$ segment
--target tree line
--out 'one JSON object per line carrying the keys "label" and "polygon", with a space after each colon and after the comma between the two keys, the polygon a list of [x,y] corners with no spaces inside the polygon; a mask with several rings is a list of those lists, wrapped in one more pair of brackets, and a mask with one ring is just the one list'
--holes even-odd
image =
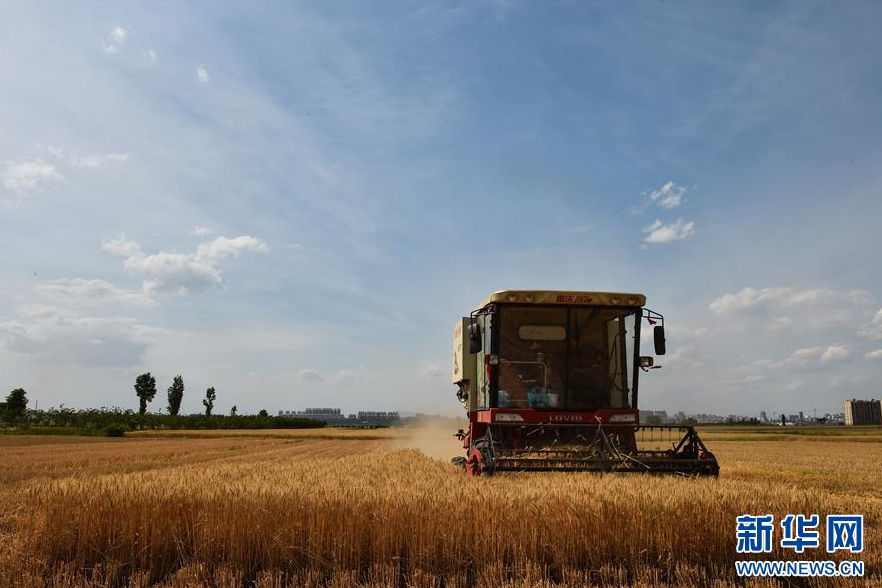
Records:
{"label": "tree line", "polygon": [[[134,388],[139,401],[139,414],[145,415],[148,403],[152,402],[157,393],[155,377],[149,372],[137,376],[135,381]],[[175,375],[171,385],[167,390],[167,410],[170,416],[178,416],[185,391],[184,381],[181,375]],[[207,417],[212,415],[216,398],[216,391],[213,386],[207,388],[204,398],[202,402]],[[236,416],[237,408],[235,404],[231,410],[231,416]],[[259,415],[264,417],[268,416],[266,409],[260,411]]]}
{"label": "tree line", "polygon": [[26,390],[19,388],[12,390],[0,405],[0,432],[23,432],[49,434],[102,434],[110,436],[121,436],[127,431],[150,429],[287,429],[324,427],[326,422],[305,418],[273,417],[264,408],[256,415],[239,415],[235,405],[228,416],[212,414],[216,399],[215,387],[208,387],[203,401],[204,413],[181,415],[180,409],[185,387],[181,375],[176,376],[167,392],[168,404],[167,413],[147,413],[147,405],[156,396],[155,379],[151,374],[147,373],[136,377],[135,389],[139,402],[138,411],[123,408],[75,409],[60,407],[43,410],[27,409],[28,401]]}

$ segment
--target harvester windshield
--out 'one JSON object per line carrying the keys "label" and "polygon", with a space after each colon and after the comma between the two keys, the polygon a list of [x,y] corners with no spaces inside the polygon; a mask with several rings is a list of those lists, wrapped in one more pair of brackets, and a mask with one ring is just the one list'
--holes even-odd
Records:
{"label": "harvester windshield", "polygon": [[628,408],[630,401],[628,358],[634,356],[634,326],[636,309],[600,307],[568,307],[508,306],[500,309],[499,350],[498,407],[594,410],[598,408]]}

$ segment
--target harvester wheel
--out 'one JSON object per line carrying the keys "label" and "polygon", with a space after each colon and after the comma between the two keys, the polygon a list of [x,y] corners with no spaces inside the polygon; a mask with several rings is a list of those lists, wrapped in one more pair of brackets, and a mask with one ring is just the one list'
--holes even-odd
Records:
{"label": "harvester wheel", "polygon": [[465,457],[461,456],[456,456],[451,459],[451,463],[456,466],[462,469],[466,468],[467,461]]}
{"label": "harvester wheel", "polygon": [[714,477],[718,478],[720,469],[719,464],[714,455],[714,454],[708,451],[706,451],[701,453],[701,458],[709,460],[712,464],[707,469],[708,474]]}
{"label": "harvester wheel", "polygon": [[473,449],[466,464],[466,471],[473,476],[480,476],[485,470],[485,462],[480,450]]}

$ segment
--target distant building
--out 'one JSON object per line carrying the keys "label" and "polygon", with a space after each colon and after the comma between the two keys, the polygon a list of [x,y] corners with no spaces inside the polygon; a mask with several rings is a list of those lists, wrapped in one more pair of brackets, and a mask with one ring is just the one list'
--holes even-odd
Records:
{"label": "distant building", "polygon": [[882,401],[878,400],[861,400],[853,399],[844,401],[844,417],[845,425],[877,425],[882,424]]}
{"label": "distant building", "polygon": [[279,416],[293,418],[306,418],[323,421],[330,425],[346,422],[347,416],[338,408],[307,408],[302,411],[279,411]]}
{"label": "distant building", "polygon": [[397,423],[400,418],[399,413],[396,411],[389,412],[385,411],[359,411],[357,414],[358,421],[368,424],[379,425],[391,425]]}
{"label": "distant building", "polygon": [[398,424],[400,420],[399,412],[360,411],[356,414],[345,415],[340,408],[307,408],[302,411],[279,411],[279,417],[300,418],[308,418],[323,421],[332,426],[363,427],[389,426]]}
{"label": "distant building", "polygon": [[767,415],[766,411],[761,411],[760,416],[760,420],[764,422],[768,421]]}

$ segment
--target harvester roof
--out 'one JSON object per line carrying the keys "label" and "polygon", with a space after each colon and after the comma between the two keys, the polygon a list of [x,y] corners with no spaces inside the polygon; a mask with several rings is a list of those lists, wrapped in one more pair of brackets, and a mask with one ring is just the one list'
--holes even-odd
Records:
{"label": "harvester roof", "polygon": [[646,300],[645,295],[634,293],[598,292],[539,290],[501,290],[495,292],[486,298],[475,310],[479,310],[492,303],[503,304],[507,303],[520,304],[586,306],[626,306],[641,307],[645,305]]}

